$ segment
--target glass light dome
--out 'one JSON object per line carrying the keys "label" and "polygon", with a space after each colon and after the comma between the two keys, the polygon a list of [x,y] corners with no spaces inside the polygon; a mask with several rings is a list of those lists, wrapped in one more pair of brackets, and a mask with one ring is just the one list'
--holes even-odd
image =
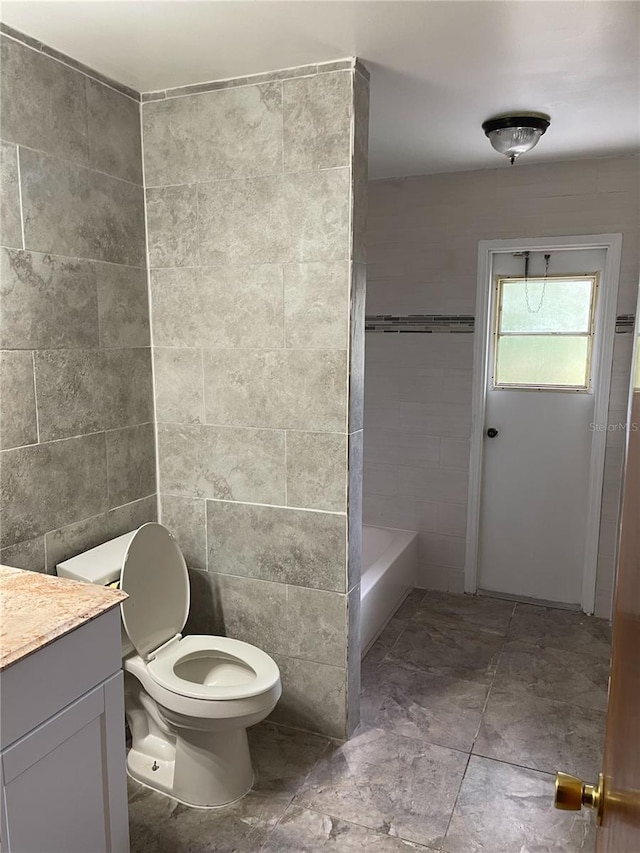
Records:
{"label": "glass light dome", "polygon": [[512,165],[520,155],[530,150],[535,146],[550,124],[549,117],[543,114],[514,114],[498,117],[485,121],[482,126],[494,149],[508,157]]}

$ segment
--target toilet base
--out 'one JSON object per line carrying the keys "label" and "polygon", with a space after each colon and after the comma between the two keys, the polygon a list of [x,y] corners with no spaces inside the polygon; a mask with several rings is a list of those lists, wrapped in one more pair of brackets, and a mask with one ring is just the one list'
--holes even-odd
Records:
{"label": "toilet base", "polygon": [[247,794],[253,786],[254,776],[250,759],[246,729],[218,732],[179,729],[176,734],[173,750],[154,749],[156,737],[146,738],[139,744],[134,743],[127,756],[127,773],[135,780],[145,786],[191,807],[206,809],[220,808],[237,801]]}

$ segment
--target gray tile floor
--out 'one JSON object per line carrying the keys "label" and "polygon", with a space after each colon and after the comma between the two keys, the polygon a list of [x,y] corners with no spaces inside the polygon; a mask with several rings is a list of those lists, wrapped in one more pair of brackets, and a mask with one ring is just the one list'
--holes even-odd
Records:
{"label": "gray tile floor", "polygon": [[265,723],[249,730],[256,780],[253,792],[237,804],[218,811],[193,810],[132,783],[130,801],[132,853],[309,853],[317,851],[395,853],[412,850],[435,850],[444,853],[569,853],[594,850],[594,828],[589,813],[562,813],[552,808],[553,775],[558,768],[590,780],[598,776],[604,730],[610,637],[607,623],[577,613],[489,599],[415,591],[405,602],[363,662],[362,725],[347,744]]}

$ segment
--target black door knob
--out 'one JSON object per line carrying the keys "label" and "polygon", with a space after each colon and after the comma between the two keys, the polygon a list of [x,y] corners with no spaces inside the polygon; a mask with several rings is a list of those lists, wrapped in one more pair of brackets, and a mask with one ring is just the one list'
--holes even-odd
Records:
{"label": "black door knob", "polygon": [[498,433],[498,429],[492,427],[487,429],[487,436],[491,438],[497,437]]}

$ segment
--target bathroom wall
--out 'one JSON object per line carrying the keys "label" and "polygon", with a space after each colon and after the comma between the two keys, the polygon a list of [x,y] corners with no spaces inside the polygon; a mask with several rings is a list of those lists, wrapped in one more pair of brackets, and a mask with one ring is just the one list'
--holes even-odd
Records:
{"label": "bathroom wall", "polygon": [[[478,240],[615,232],[624,233],[618,314],[634,313],[639,278],[639,158],[616,157],[494,169],[370,182],[369,191],[367,314],[416,314],[473,315],[475,311]],[[463,591],[473,356],[473,333],[387,334],[368,332],[366,343],[364,522],[420,531],[420,586],[457,592]],[[623,434],[619,430],[608,434],[598,570],[596,613],[609,616],[612,591]],[[630,333],[616,335],[609,423],[625,421],[632,339]]]}
{"label": "bathroom wall", "polygon": [[361,491],[365,216],[368,107],[367,73],[351,60],[143,95],[143,143],[150,277],[161,520],[176,534],[192,573],[192,615],[188,629],[219,632],[255,644],[273,655],[281,670],[285,692],[272,718],[279,722],[340,737],[351,731],[358,722],[358,630]]}
{"label": "bathroom wall", "polygon": [[53,571],[57,562],[156,517],[153,411],[139,114],[136,96],[65,58],[29,39],[29,47],[5,35],[1,36],[1,166],[2,170],[0,331],[1,563],[39,571]]}

